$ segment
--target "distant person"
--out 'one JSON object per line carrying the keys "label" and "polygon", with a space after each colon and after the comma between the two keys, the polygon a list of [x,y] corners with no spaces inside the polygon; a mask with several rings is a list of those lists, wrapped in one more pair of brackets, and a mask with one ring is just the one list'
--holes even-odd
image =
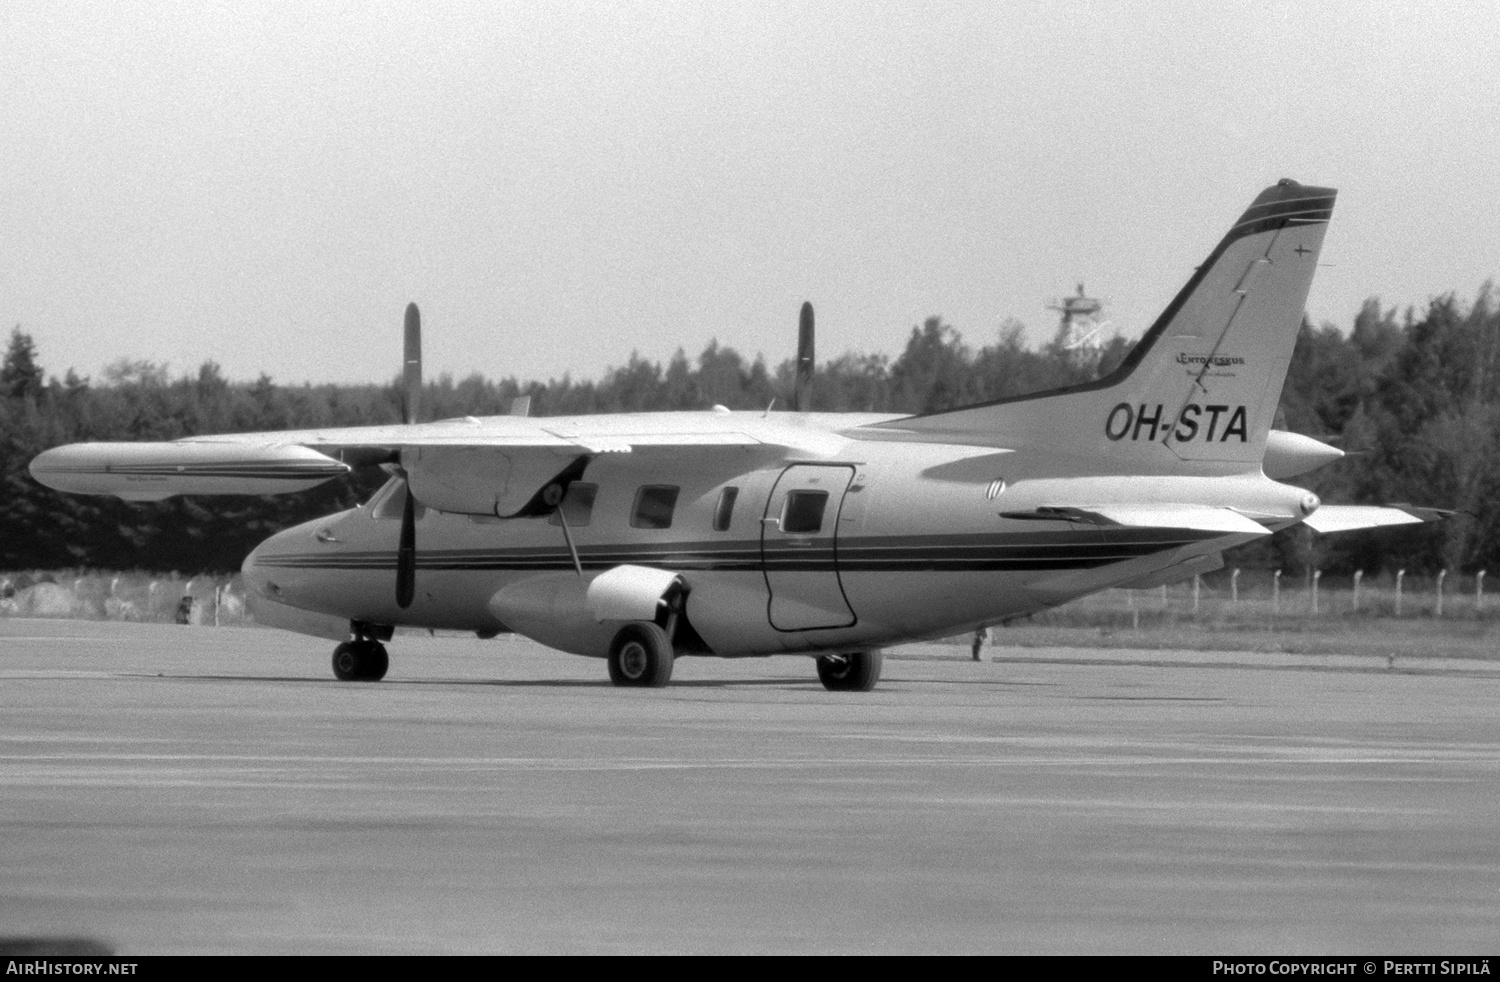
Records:
{"label": "distant person", "polygon": [[175,622],[180,625],[190,625],[194,602],[191,595],[185,595],[181,599],[176,609],[175,618]]}
{"label": "distant person", "polygon": [[972,642],[972,659],[975,661],[980,661],[981,657],[980,653],[984,643],[988,637],[987,627],[981,625],[975,632]]}

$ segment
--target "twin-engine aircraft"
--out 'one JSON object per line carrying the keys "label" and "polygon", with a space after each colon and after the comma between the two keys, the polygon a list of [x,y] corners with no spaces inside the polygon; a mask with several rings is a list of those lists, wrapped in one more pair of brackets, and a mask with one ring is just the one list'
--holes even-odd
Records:
{"label": "twin-engine aircraft", "polygon": [[153,501],[180,494],[273,494],[299,491],[345,474],[352,464],[381,462],[394,476],[364,505],[280,532],[255,548],[242,567],[252,610],[259,622],[338,641],[332,669],[341,680],[379,680],[388,669],[386,642],[397,626],[520,634],[563,651],[604,659],[617,686],[664,686],[678,656],[810,655],[827,689],[864,691],[876,686],[886,646],[973,631],[1110,587],[1146,588],[1221,568],[1224,550],[1300,522],[1322,532],[1432,520],[1430,509],[1325,505],[1304,489],[1279,482],[1342,456],[1317,440],[1271,428],[1336,192],[1283,180],[1259,194],[1116,371],[1090,384],[915,416],[805,412],[813,362],[812,309],[804,304],[792,411],[705,411],[538,418],[523,414],[420,423],[420,321],[415,304],[407,308],[404,425],[191,437],[168,443],[85,443],[48,450],[29,465],[37,481],[61,491]]}

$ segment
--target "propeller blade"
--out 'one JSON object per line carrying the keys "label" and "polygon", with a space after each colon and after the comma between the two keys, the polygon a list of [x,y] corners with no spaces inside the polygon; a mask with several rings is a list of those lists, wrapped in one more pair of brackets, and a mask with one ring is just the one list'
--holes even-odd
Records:
{"label": "propeller blade", "polygon": [[805,301],[801,308],[799,322],[799,332],[794,390],[791,402],[791,409],[798,412],[805,411],[809,408],[809,398],[815,363],[814,320],[813,306]]}
{"label": "propeller blade", "polygon": [[397,560],[396,599],[398,607],[404,609],[410,607],[415,595],[416,554],[415,529],[415,512],[416,504],[409,485],[405,489],[405,498],[402,515]]}
{"label": "propeller blade", "polygon": [[415,302],[408,304],[405,312],[404,335],[403,398],[403,422],[409,425],[418,422],[420,417],[420,400],[422,384],[421,353],[421,336],[420,313]]}

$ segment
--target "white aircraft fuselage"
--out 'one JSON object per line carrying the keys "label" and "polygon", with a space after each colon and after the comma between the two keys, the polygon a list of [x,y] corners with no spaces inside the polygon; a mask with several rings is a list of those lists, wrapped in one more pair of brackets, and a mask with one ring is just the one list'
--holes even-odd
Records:
{"label": "white aircraft fuselage", "polygon": [[[1088,504],[1130,499],[1251,510],[1274,528],[1304,519],[1309,492],[1265,478],[1259,466],[1240,472],[1209,465],[1201,475],[1100,474],[1089,463],[1053,453],[847,438],[839,432],[891,415],[717,413],[753,435],[758,423],[801,427],[827,437],[825,455],[786,457],[779,449],[729,447],[686,454],[601,454],[585,472],[593,504],[569,523],[581,574],[557,517],[503,519],[424,510],[417,520],[417,590],[411,607],[400,609],[392,592],[403,485],[395,479],[363,506],[295,527],[268,539],[248,557],[243,572],[252,595],[351,621],[496,633],[513,629],[563,651],[604,658],[616,626],[595,619],[586,603],[587,584],[600,573],[625,564],[672,571],[689,582],[684,614],[701,652],[733,657],[868,647],[970,631],[1221,552],[1230,540],[1247,541],[1268,529],[1231,531],[1098,525],[1064,516],[1015,518],[1061,501]],[[637,527],[635,508],[642,488],[675,488],[674,504],[666,527]],[[820,513],[798,525],[788,506],[809,490]],[[612,417],[647,431],[678,413]]]}

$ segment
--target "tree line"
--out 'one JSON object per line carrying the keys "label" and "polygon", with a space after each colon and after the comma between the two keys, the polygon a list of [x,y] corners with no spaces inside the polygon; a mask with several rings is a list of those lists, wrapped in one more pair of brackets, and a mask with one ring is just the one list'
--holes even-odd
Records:
{"label": "tree line", "polygon": [[[1299,481],[1329,502],[1412,503],[1456,509],[1453,520],[1435,525],[1317,538],[1300,527],[1237,550],[1232,564],[1332,572],[1500,568],[1500,309],[1488,283],[1470,303],[1449,294],[1401,313],[1367,300],[1350,328],[1302,323],[1275,425],[1331,442],[1350,456]],[[0,375],[0,570],[87,568],[219,573],[233,571],[255,544],[278,530],[363,501],[386,477],[373,467],[299,495],[174,500],[149,504],[58,494],[33,482],[25,467],[37,453],[60,444],[90,440],[168,440],[195,434],[396,423],[400,421],[400,384],[280,386],[264,375],[252,383],[230,382],[212,360],[180,378],[152,362],[122,360],[91,380],[72,371],[47,377],[33,339],[18,326],[12,331]],[[1068,348],[1062,335],[1035,349],[1025,344],[1022,324],[1008,320],[991,342],[975,347],[936,315],[913,328],[900,355],[848,353],[819,365],[812,388],[812,407],[825,411],[926,412],[1088,381],[1118,365],[1134,342],[1116,338],[1097,349]],[[424,386],[423,411],[432,419],[505,413],[515,397],[530,396],[533,415],[788,406],[795,376],[791,359],[773,366],[713,341],[692,361],[681,349],[665,365],[637,356],[595,381],[440,376]]]}

